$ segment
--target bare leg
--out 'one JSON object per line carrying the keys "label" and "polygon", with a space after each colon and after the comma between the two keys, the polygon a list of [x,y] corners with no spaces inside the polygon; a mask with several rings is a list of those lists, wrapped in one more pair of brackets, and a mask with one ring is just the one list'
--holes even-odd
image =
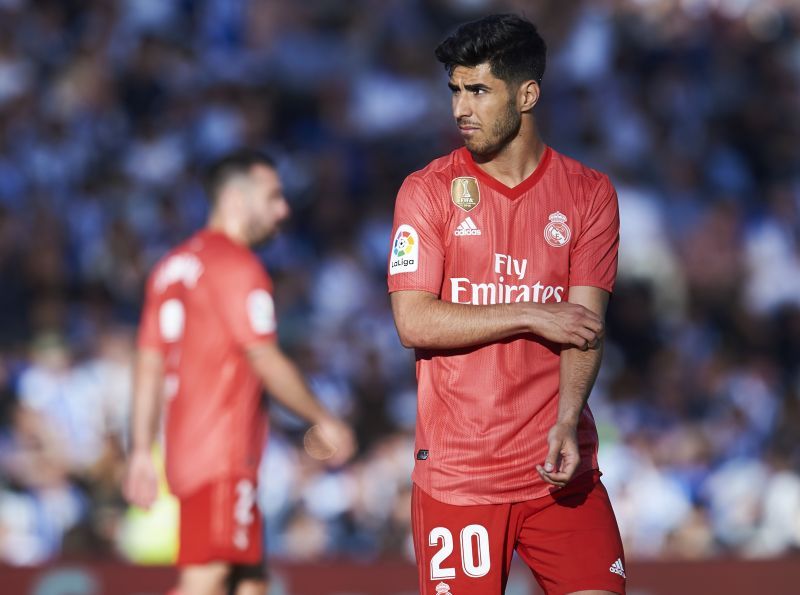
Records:
{"label": "bare leg", "polygon": [[180,575],[180,591],[181,595],[226,595],[225,582],[230,570],[229,564],[221,562],[213,562],[202,565],[192,565],[182,568]]}
{"label": "bare leg", "polygon": [[239,582],[236,588],[235,595],[267,595],[269,590],[269,586],[267,582],[263,580],[251,579],[244,579]]}

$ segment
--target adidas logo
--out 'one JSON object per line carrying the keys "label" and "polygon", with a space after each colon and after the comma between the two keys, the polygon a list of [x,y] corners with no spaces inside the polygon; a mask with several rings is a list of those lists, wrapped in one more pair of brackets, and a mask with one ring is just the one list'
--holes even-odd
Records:
{"label": "adidas logo", "polygon": [[621,559],[618,558],[609,568],[610,572],[617,574],[626,579],[626,576]]}
{"label": "adidas logo", "polygon": [[471,217],[468,217],[462,221],[456,229],[454,233],[455,236],[479,236],[482,232],[477,227],[472,220]]}

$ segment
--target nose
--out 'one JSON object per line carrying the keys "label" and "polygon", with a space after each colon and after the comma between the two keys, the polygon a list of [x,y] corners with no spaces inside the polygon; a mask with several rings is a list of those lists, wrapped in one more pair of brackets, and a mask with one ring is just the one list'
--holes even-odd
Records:
{"label": "nose", "polygon": [[457,120],[463,117],[468,117],[472,114],[469,98],[467,93],[461,92],[453,94],[452,105],[453,115]]}

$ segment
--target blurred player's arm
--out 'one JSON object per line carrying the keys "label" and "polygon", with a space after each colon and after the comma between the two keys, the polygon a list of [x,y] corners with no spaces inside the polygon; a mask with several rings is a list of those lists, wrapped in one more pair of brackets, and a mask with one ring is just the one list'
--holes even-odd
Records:
{"label": "blurred player's arm", "polygon": [[158,494],[158,475],[152,457],[152,447],[157,434],[162,402],[162,392],[164,376],[164,365],[162,353],[155,349],[142,348],[138,351],[135,364],[133,387],[133,408],[131,420],[131,431],[132,447],[125,479],[124,490],[126,496],[131,503],[146,508],[154,502]]}
{"label": "blurred player's arm", "polygon": [[318,426],[323,439],[327,441],[333,453],[328,460],[332,464],[341,464],[350,458],[355,450],[355,440],[349,427],[325,409],[309,389],[297,367],[284,353],[276,342],[262,342],[247,348],[249,361],[261,379],[268,393],[278,402],[314,426]]}
{"label": "blurred player's arm", "polygon": [[[560,356],[559,404],[556,424],[550,430],[548,435],[549,451],[543,466],[536,467],[541,477],[549,483],[561,487],[569,482],[578,466],[580,459],[577,438],[577,428],[580,416],[587,402],[598,373],[603,353],[603,341],[601,337],[585,351],[570,346],[563,349]],[[570,287],[569,302],[581,305],[590,310],[603,320],[610,295],[607,291],[598,288],[586,286]]]}
{"label": "blurred player's arm", "polygon": [[502,304],[483,306],[445,302],[432,293],[424,291],[402,290],[391,293],[391,302],[395,322],[402,344],[407,347],[430,349],[448,349],[466,347],[492,342],[523,333],[532,333],[551,341],[584,349],[597,344],[603,333],[602,319],[597,312],[579,303],[553,303],[549,304],[527,303]]}

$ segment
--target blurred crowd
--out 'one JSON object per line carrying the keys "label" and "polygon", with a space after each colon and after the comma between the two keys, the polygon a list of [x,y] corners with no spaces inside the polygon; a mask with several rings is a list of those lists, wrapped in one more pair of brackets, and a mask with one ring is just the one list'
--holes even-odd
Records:
{"label": "blurred crowd", "polygon": [[346,468],[332,471],[303,452],[303,425],[275,406],[260,498],[267,517],[269,551],[275,556],[301,560],[322,555],[410,555],[409,504],[416,400],[413,355],[399,345],[386,298],[385,275],[394,195],[405,175],[458,146],[444,73],[432,50],[455,24],[490,12],[517,11],[537,22],[551,50],[537,118],[549,145],[610,174],[618,189],[622,221],[619,282],[609,308],[606,358],[591,401],[601,435],[600,460],[631,559],[782,555],[800,548],[800,273],[800,7],[792,0],[614,0],[531,2],[520,0],[173,0],[0,0],[0,562],[28,565],[63,556],[120,556],[143,561],[168,560],[176,514],[167,497],[150,518],[127,509],[120,493],[130,402],[130,368],[145,276],[156,259],[203,224],[207,208],[197,175],[214,157],[245,144],[275,153],[294,212],[285,232],[260,253],[275,278],[281,340],[326,404],[352,421],[362,450]]}

